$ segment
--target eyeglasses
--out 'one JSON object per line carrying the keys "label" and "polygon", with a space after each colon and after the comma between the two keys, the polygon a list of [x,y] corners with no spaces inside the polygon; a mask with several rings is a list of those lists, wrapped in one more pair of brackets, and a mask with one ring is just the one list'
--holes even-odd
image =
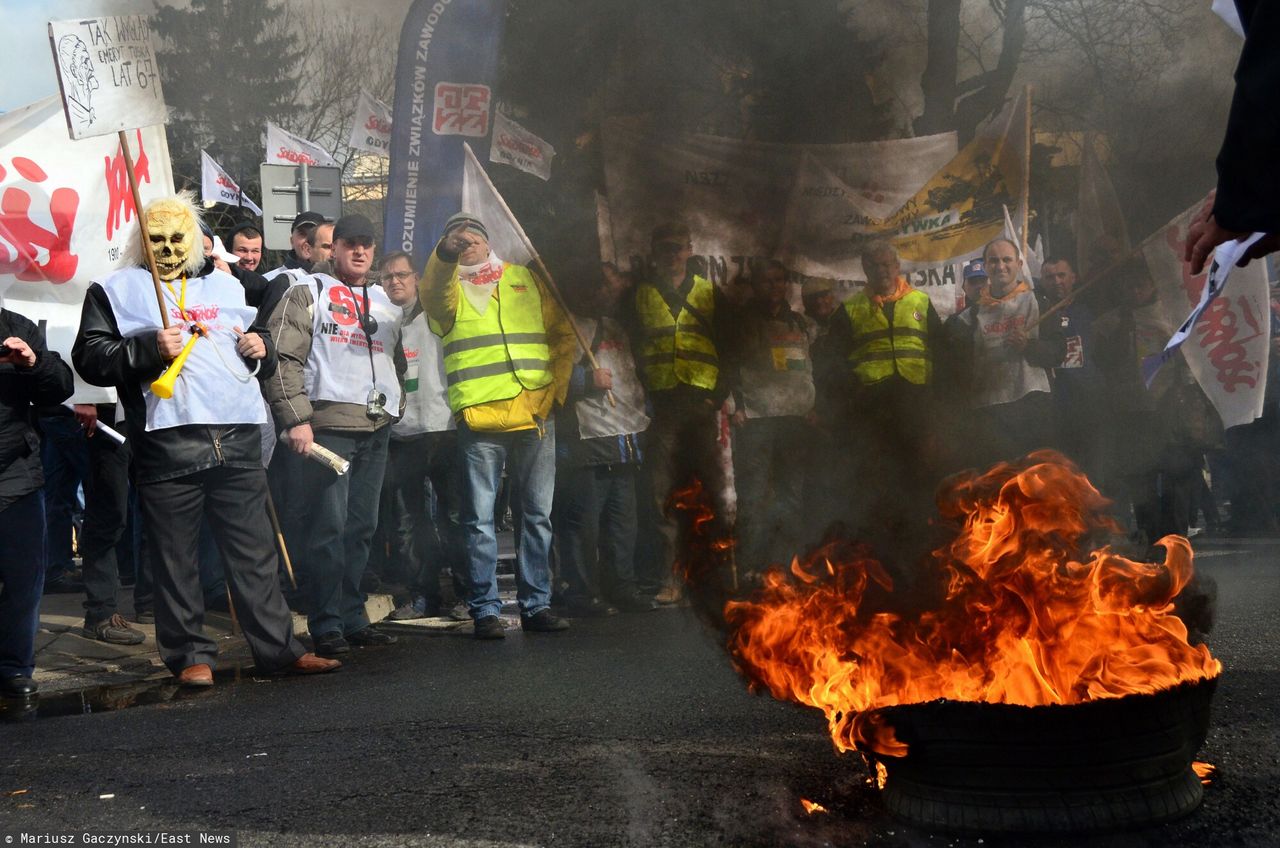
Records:
{"label": "eyeglasses", "polygon": [[414,274],[412,271],[398,271],[385,273],[380,276],[381,282],[386,283],[393,281],[405,281],[413,278]]}

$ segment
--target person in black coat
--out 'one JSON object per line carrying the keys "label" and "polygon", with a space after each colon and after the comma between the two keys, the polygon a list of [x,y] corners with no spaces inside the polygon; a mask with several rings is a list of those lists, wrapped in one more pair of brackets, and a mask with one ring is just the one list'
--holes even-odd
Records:
{"label": "person in black coat", "polygon": [[1187,233],[1183,260],[1191,263],[1191,272],[1199,274],[1218,245],[1259,231],[1268,234],[1246,254],[1249,259],[1259,257],[1280,248],[1280,170],[1275,167],[1275,158],[1280,148],[1280,4],[1263,0],[1235,0],[1246,39],[1235,74],[1236,84],[1223,143],[1217,159],[1218,184]]}
{"label": "person in black coat", "polygon": [[25,317],[0,307],[0,585],[0,696],[28,698],[38,692],[34,680],[34,644],[44,577],[44,534],[35,530],[44,527],[43,470],[33,407],[63,403],[73,392],[72,371],[56,352],[47,350],[36,325]]}

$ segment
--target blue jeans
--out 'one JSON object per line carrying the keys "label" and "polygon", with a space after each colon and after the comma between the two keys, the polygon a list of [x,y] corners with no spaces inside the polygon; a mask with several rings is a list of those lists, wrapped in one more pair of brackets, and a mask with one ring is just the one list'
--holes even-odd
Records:
{"label": "blue jeans", "polygon": [[515,519],[517,558],[517,595],[522,617],[529,617],[549,607],[551,595],[551,572],[549,558],[552,539],[551,513],[555,480],[555,453],[554,420],[549,420],[542,435],[536,429],[498,433],[473,431],[463,423],[458,430],[464,480],[462,520],[467,542],[469,595],[468,606],[473,619],[499,614],[501,607],[497,585],[497,542],[494,525],[494,506],[505,463],[512,490],[512,508]]}
{"label": "blue jeans", "polygon": [[348,474],[341,476],[313,461],[301,462],[288,498],[299,501],[297,537],[290,542],[290,549],[303,552],[302,566],[310,600],[308,627],[312,637],[336,631],[348,635],[370,626],[364,607],[366,597],[359,587],[368,561],[371,540],[378,522],[380,496],[386,465],[390,427],[386,426],[373,433],[316,432],[315,441],[350,461]]}
{"label": "blue jeans", "polygon": [[0,585],[0,660],[0,678],[29,677],[34,673],[34,642],[39,620],[39,608],[43,591],[45,538],[43,533],[31,530],[43,526],[45,518],[43,492],[36,490],[16,500],[0,511]]}
{"label": "blue jeans", "polygon": [[81,511],[77,491],[83,481],[87,481],[89,472],[89,452],[87,439],[77,419],[72,414],[62,415],[41,416],[39,424],[42,435],[42,463],[45,475],[44,496],[46,515],[45,572],[47,580],[55,580],[73,569],[72,533],[73,517]]}

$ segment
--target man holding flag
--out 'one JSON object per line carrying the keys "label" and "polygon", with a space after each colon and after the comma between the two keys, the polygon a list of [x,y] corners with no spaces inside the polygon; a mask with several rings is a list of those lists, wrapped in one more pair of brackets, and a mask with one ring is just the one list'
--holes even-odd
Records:
{"label": "man holding flag", "polygon": [[504,261],[490,252],[487,225],[475,216],[460,212],[446,222],[444,235],[429,260],[419,286],[419,297],[435,333],[443,338],[449,405],[457,421],[464,466],[463,522],[469,546],[468,603],[478,639],[504,639],[496,577],[497,543],[494,528],[494,504],[505,462],[513,490],[512,502],[517,514],[517,588],[523,629],[534,633],[567,630],[568,622],[550,613],[551,577],[549,558],[552,536],[551,514],[555,469],[554,405],[564,403],[577,344],[569,320],[544,282],[523,266]]}

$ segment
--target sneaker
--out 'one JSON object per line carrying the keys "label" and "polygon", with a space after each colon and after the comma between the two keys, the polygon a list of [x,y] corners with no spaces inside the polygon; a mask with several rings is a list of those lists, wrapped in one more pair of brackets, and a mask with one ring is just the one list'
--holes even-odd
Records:
{"label": "sneaker", "polygon": [[379,647],[391,645],[398,642],[398,637],[381,631],[371,625],[344,636],[346,641],[352,645],[363,647]]}
{"label": "sneaker", "polygon": [[554,615],[549,609],[543,609],[529,617],[522,617],[522,630],[529,632],[539,632],[543,633],[558,632],[569,629],[570,624],[567,620]]}
{"label": "sneaker", "polygon": [[135,613],[135,622],[139,624],[154,625],[155,623],[155,614],[153,610],[143,610]]}
{"label": "sneaker", "polygon": [[470,620],[469,610],[466,602],[460,601],[451,608],[447,614],[448,618],[455,621],[462,622]]}
{"label": "sneaker", "polygon": [[83,632],[86,637],[111,644],[128,646],[140,644],[145,641],[145,634],[139,630],[133,629],[119,613],[113,615],[108,619],[94,623],[86,622]]}
{"label": "sneaker", "polygon": [[496,615],[481,616],[475,621],[474,632],[475,639],[488,640],[497,640],[505,638],[505,632],[502,620]]}
{"label": "sneaker", "polygon": [[679,603],[682,599],[682,591],[678,586],[672,585],[665,585],[657,594],[654,600],[661,605],[674,605]]}
{"label": "sneaker", "polygon": [[387,618],[392,621],[405,621],[421,619],[428,617],[426,597],[419,595],[396,609]]}
{"label": "sneaker", "polygon": [[349,653],[351,649],[350,645],[340,632],[335,630],[321,634],[314,638],[315,654],[324,658],[332,658],[342,654]]}

